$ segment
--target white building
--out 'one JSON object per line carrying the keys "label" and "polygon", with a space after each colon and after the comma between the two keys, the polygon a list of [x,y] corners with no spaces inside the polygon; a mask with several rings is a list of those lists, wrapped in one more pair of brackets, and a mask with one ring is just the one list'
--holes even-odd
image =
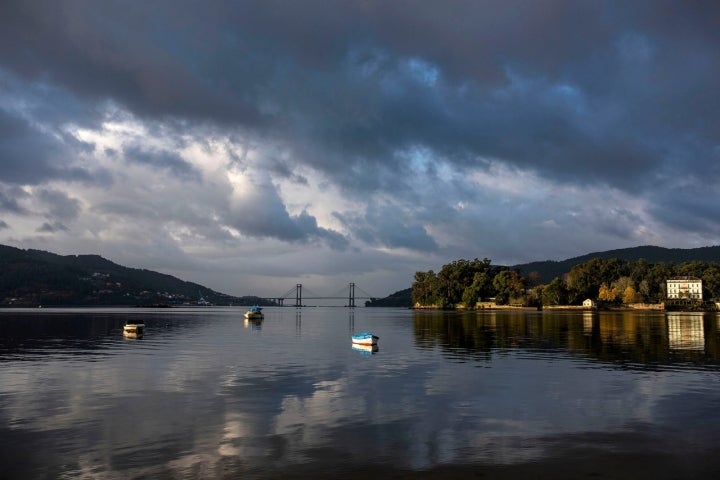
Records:
{"label": "white building", "polygon": [[596,308],[597,306],[596,302],[593,300],[588,298],[583,301],[583,307],[588,308]]}
{"label": "white building", "polygon": [[702,300],[702,280],[696,277],[690,276],[680,276],[667,279],[667,299],[679,299],[684,298],[691,299]]}

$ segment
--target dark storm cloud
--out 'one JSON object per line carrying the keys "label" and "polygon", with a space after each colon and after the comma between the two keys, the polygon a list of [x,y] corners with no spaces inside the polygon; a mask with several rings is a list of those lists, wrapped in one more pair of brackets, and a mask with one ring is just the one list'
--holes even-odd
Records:
{"label": "dark storm cloud", "polygon": [[53,222],[44,222],[39,228],[38,226],[37,232],[42,233],[49,233],[68,232],[69,228],[59,221]]}
{"label": "dark storm cloud", "polygon": [[720,225],[717,220],[720,216],[720,203],[711,199],[716,199],[720,193],[720,189],[716,186],[703,186],[700,181],[665,192],[664,196],[658,196],[652,206],[651,212],[668,224],[685,231],[692,232],[700,231],[716,235],[720,234]]}
{"label": "dark storm cloud", "polygon": [[26,213],[26,209],[19,204],[18,200],[28,197],[28,194],[20,188],[13,186],[8,186],[0,184],[0,211],[19,214]]}
{"label": "dark storm cloud", "polygon": [[58,154],[64,151],[63,145],[52,137],[36,130],[26,120],[10,114],[0,108],[0,168],[0,181],[7,183],[32,184],[40,183],[52,178],[68,176],[68,173],[56,167],[61,159]]}
{"label": "dark storm cloud", "polygon": [[[324,152],[306,156],[307,161],[337,177],[349,189],[382,189],[381,165],[398,163],[395,152],[420,144],[447,156],[459,169],[476,164],[478,157],[491,157],[536,171],[547,177],[611,184],[627,190],[655,186],[658,170],[678,168],[672,152],[707,143],[683,168],[694,172],[703,169],[716,142],[718,101],[713,85],[718,85],[717,34],[711,22],[687,20],[672,28],[654,19],[663,18],[657,3],[573,2],[426,2],[358,3],[338,9],[311,2],[299,2],[282,9],[271,3],[248,3],[243,15],[232,17],[251,38],[264,38],[280,61],[287,61],[284,79],[265,92],[300,124],[293,130],[321,145]],[[717,7],[711,4],[693,4],[680,10],[702,10],[711,17]]]}
{"label": "dark storm cloud", "polygon": [[75,165],[74,161],[79,154],[91,150],[92,146],[68,137],[60,132],[45,129],[31,123],[26,119],[0,108],[0,183],[13,184],[38,185],[50,180],[57,179],[87,183],[107,183],[111,181],[110,174],[100,169],[93,171]]}
{"label": "dark storm cloud", "polygon": [[390,248],[404,248],[412,250],[427,252],[436,251],[439,247],[422,225],[409,220],[399,209],[386,206],[370,205],[365,215],[355,214],[344,214],[336,213],[335,216],[342,222],[344,226],[358,238],[371,245],[377,245]]}
{"label": "dark storm cloud", "polygon": [[[630,156],[647,166],[647,135],[662,135],[661,126],[674,119],[684,128],[718,78],[713,56],[718,37],[711,22],[699,20],[713,13],[691,12],[712,6],[695,4],[681,9],[691,17],[670,28],[656,3],[634,3],[554,1],[548,2],[343,2],[251,2],[203,4],[158,2],[128,9],[123,2],[9,2],[4,9],[4,63],[29,78],[45,78],[83,95],[115,98],[139,114],[220,119],[261,126],[264,104],[276,105],[265,114],[278,129],[284,114],[335,132],[340,146],[378,161],[390,161],[393,150],[421,142],[439,150],[466,149],[478,155],[493,155],[530,166],[550,175],[555,171],[581,173],[574,165],[607,166],[600,178],[615,180]],[[635,126],[637,137],[613,128],[609,139],[602,130],[596,138],[578,128],[575,114],[568,112],[584,103],[587,124],[602,123],[605,106],[615,104],[617,128]],[[359,66],[378,68],[363,78],[366,88],[343,90],[343,85],[357,80],[343,77],[342,67],[355,51],[363,57],[379,51],[386,60],[368,58]],[[418,58],[436,70],[441,80],[433,87],[415,84],[403,67],[406,59]],[[581,96],[562,105],[549,98],[557,85],[571,85]],[[706,123],[702,131],[716,131],[715,98],[707,98]],[[366,94],[377,104],[370,117],[353,115]],[[346,116],[339,129],[330,122]],[[691,56],[686,55],[688,46],[696,47]]]}
{"label": "dark storm cloud", "polygon": [[80,202],[76,199],[70,197],[62,191],[43,189],[38,192],[37,196],[46,207],[50,216],[57,219],[70,220],[77,218],[81,210]]}
{"label": "dark storm cloud", "polygon": [[[143,3],[75,1],[5,1],[0,7],[0,88],[15,95],[19,81],[33,85],[33,96],[46,89],[67,100],[67,122],[99,122],[92,109],[113,102],[140,119],[158,119],[180,132],[208,124],[225,132],[251,132],[256,142],[289,152],[289,160],[268,160],[267,171],[304,185],[308,179],[293,171],[297,164],[311,165],[355,199],[382,190],[406,201],[421,196],[425,187],[413,181],[419,167],[414,152],[425,151],[460,175],[495,161],[533,172],[549,180],[594,187],[611,187],[654,200],[656,217],[671,225],[682,225],[682,218],[664,207],[672,204],[663,193],[674,190],[678,177],[687,178],[686,192],[716,184],[720,122],[719,4],[712,2],[548,0],[544,2],[459,0],[440,2],[366,0],[354,2],[299,1],[186,2],[178,0]],[[48,178],[89,173],[56,168],[56,158],[91,147],[44,135],[19,114],[0,110],[0,180],[9,183],[36,183]],[[242,231],[294,241],[321,238],[341,246],[345,237],[319,227],[311,214],[290,215],[280,200],[271,196],[269,204],[251,203],[234,222]],[[356,235],[376,244],[431,250],[437,246],[424,228],[412,220],[394,230],[387,212],[378,211],[353,229]],[[135,148],[124,151],[129,160],[159,167],[181,177],[196,178],[200,174],[176,154]],[[681,195],[682,210],[694,213],[688,224],[701,228],[717,218],[704,197]],[[54,107],[46,112],[50,120],[62,110]]]}
{"label": "dark storm cloud", "polygon": [[160,170],[167,170],[175,176],[188,180],[201,180],[201,173],[177,154],[171,151],[161,150],[132,146],[124,149],[124,154],[127,161],[131,163],[136,163],[154,167]]}
{"label": "dark storm cloud", "polygon": [[168,2],[142,6],[138,4],[129,9],[125,2],[43,1],[36,2],[4,1],[0,14],[0,55],[4,64],[25,78],[60,85],[89,100],[115,99],[139,115],[211,117],[217,119],[230,118],[252,121],[256,116],[254,109],[246,104],[240,91],[227,88],[223,80],[223,60],[210,53],[222,40],[222,32],[218,32],[209,24],[203,24],[204,14],[199,3],[181,13],[182,5]]}

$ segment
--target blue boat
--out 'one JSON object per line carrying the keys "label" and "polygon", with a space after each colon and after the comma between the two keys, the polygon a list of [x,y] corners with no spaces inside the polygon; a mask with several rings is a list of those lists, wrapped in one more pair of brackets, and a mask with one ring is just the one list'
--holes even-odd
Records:
{"label": "blue boat", "polygon": [[379,337],[372,334],[368,332],[361,332],[351,336],[353,342],[351,343],[359,345],[367,345],[372,346],[377,344]]}
{"label": "blue boat", "polygon": [[245,312],[244,315],[245,319],[252,320],[259,320],[263,319],[264,315],[262,312],[262,307],[255,305]]}

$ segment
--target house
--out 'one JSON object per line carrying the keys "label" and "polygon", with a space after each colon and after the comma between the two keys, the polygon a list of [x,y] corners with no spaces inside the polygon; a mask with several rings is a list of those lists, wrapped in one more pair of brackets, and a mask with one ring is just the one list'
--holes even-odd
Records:
{"label": "house", "polygon": [[702,280],[693,276],[679,276],[677,277],[673,277],[667,280],[667,299],[687,299],[702,300]]}
{"label": "house", "polygon": [[588,298],[583,301],[583,307],[588,308],[596,308],[597,306],[596,302],[593,300]]}

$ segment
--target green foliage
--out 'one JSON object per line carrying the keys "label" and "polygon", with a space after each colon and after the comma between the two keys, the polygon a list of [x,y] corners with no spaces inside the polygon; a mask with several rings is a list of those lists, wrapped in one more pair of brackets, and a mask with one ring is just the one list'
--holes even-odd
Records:
{"label": "green foliage", "polygon": [[523,280],[516,271],[510,270],[505,270],[498,273],[493,280],[493,287],[495,288],[496,294],[495,292],[496,303],[501,304],[507,304],[522,297],[524,290],[524,284]]}
{"label": "green foliage", "polygon": [[471,307],[480,299],[494,293],[492,282],[495,274],[499,267],[493,267],[490,260],[486,258],[481,261],[476,258],[472,260],[458,260],[442,266],[437,275],[431,270],[427,272],[416,272],[412,289],[412,298],[413,304],[443,308],[450,308],[462,302]]}
{"label": "green foliage", "polygon": [[436,305],[437,275],[431,270],[427,272],[421,272],[419,271],[415,273],[415,280],[413,284],[411,297],[413,304],[428,305],[426,306]]}
{"label": "green foliage", "polygon": [[560,278],[556,277],[547,285],[543,289],[542,300],[542,304],[551,306],[556,305],[561,305],[567,302],[568,291],[566,285]]}
{"label": "green foliage", "polygon": [[493,292],[493,278],[488,268],[487,270],[480,272],[476,272],[473,278],[473,282],[464,290],[462,298],[463,303],[468,306],[473,306],[484,297],[492,296]]}

